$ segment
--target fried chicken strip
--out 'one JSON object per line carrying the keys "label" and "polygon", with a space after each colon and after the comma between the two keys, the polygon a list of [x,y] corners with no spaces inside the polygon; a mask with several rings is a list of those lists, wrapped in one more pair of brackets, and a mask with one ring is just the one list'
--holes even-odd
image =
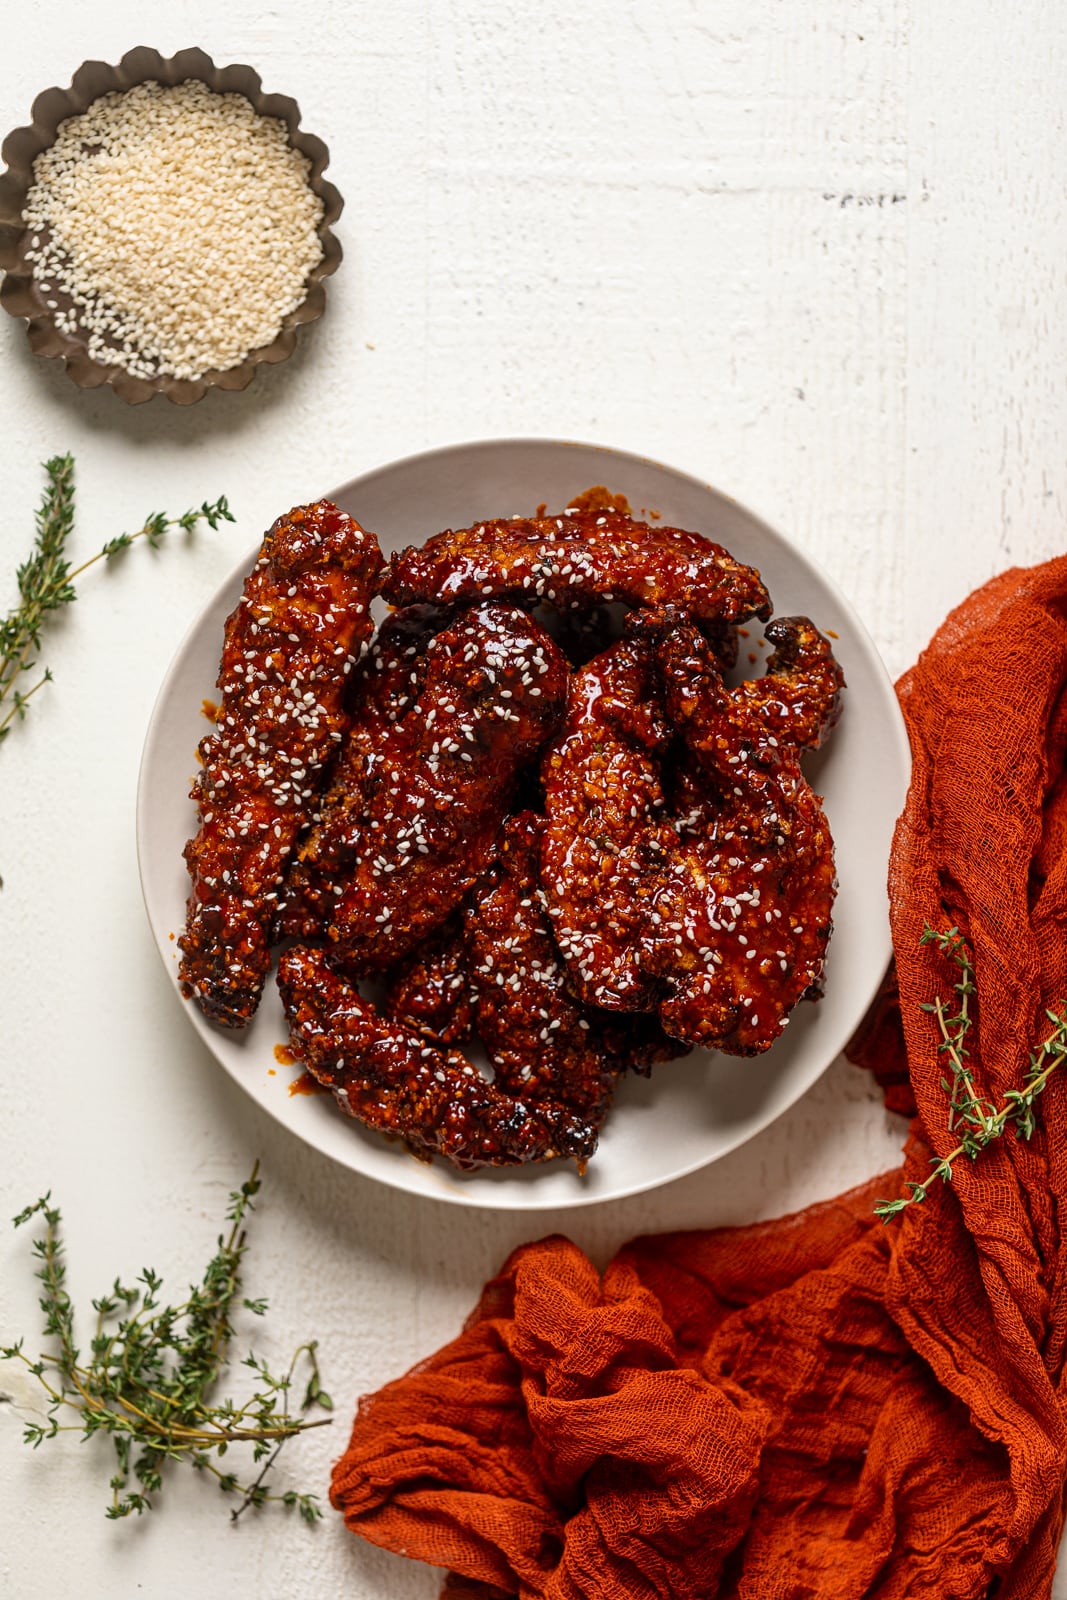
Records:
{"label": "fried chicken strip", "polygon": [[743,681],[729,692],[734,704],[758,715],[770,735],[805,750],[816,750],[837,723],[841,709],[841,692],[846,682],[829,642],[805,616],[777,617],[764,628],[764,637],[775,646],[760,677]]}
{"label": "fried chicken strip", "polygon": [[650,526],[615,512],[592,512],[528,519],[490,520],[459,531],[445,530],[418,547],[409,547],[392,559],[382,591],[392,604],[473,602],[487,596],[535,601],[546,600],[564,609],[617,600],[640,606],[675,604],[696,617],[719,625],[770,615],[770,601],[760,576],[703,535],[665,526]]}
{"label": "fried chicken strip", "polygon": [[492,859],[498,834],[520,774],[557,726],[566,694],[566,660],[542,629],[518,608],[490,604],[472,611],[432,639],[425,652],[425,672],[416,703],[402,719],[390,725],[363,761],[357,785],[328,807],[304,854],[308,893],[339,961],[352,973],[379,970],[397,961],[454,911]]}
{"label": "fried chicken strip", "polygon": [[200,812],[200,829],[184,850],[192,882],[178,974],[184,989],[211,1019],[234,1029],[245,1026],[255,1011],[269,967],[269,929],[286,861],[317,797],[329,761],[346,724],[341,702],[349,673],[373,627],[368,609],[383,559],[375,537],[328,501],[293,509],[269,529],[236,608],[227,620],[218,687],[223,692],[214,732],[200,743],[202,766],[192,793]]}
{"label": "fried chicken strip", "polygon": [[641,962],[651,926],[651,891],[677,836],[660,816],[664,800],[657,756],[670,736],[658,693],[649,645],[640,639],[622,639],[570,678],[564,730],[541,762],[548,821],[541,844],[541,879],[555,937],[566,962],[575,993],[586,1003],[612,1010],[649,1010],[654,1008],[657,986]]}
{"label": "fried chicken strip", "polygon": [[510,1096],[485,1080],[459,1052],[437,1049],[416,1033],[385,1018],[331,967],[324,951],[298,946],[286,951],[279,960],[278,982],[290,1028],[290,1048],[317,1080],[330,1089],[343,1111],[374,1129],[402,1136],[411,1151],[426,1158],[439,1153],[459,1169],[546,1161],[561,1156],[572,1157],[582,1171],[596,1145],[596,1131],[587,1118],[568,1107]]}
{"label": "fried chicken strip", "polygon": [[[323,928],[322,880],[325,867],[343,858],[341,848],[346,832],[344,818],[361,816],[362,788],[368,764],[391,729],[415,703],[426,671],[426,650],[433,636],[445,625],[446,615],[435,607],[413,606],[391,614],[382,624],[366,656],[354,672],[346,703],[350,726],[339,745],[327,792],[307,837],[297,849],[279,897],[273,936],[275,941],[285,937],[316,938]],[[323,811],[330,819],[329,836],[322,826]]]}
{"label": "fried chicken strip", "polygon": [[820,991],[835,888],[832,839],[821,805],[800,770],[798,746],[780,741],[766,726],[763,705],[724,688],[707,645],[695,628],[683,623],[667,632],[656,651],[668,712],[717,797],[707,816],[714,819],[702,837],[681,838],[669,858],[654,900],[655,932],[645,969],[668,982],[668,994],[658,1011],[665,1030],[681,1039],[741,1055],[760,1053],[773,1043],[799,1000]]}
{"label": "fried chicken strip", "polygon": [[598,1127],[609,1109],[619,1064],[609,1060],[602,1036],[589,1011],[571,995],[538,888],[540,844],[546,820],[528,811],[508,820],[502,835],[499,861],[476,891],[465,919],[478,1032],[496,1072],[496,1082],[508,1092],[541,1102],[559,1102],[582,1112]]}
{"label": "fried chicken strip", "polygon": [[462,915],[456,915],[422,942],[386,975],[386,989],[382,1010],[389,1019],[446,1046],[462,1042],[470,1036],[473,1023],[473,998]]}

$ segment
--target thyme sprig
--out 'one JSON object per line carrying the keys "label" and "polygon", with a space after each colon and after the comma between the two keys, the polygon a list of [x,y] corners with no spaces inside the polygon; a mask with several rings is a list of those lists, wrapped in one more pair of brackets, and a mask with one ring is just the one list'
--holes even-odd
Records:
{"label": "thyme sprig", "polygon": [[[271,1494],[265,1480],[283,1445],[296,1434],[330,1423],[330,1418],[307,1419],[290,1415],[290,1395],[298,1365],[308,1372],[301,1408],[332,1409],[332,1399],[322,1388],[315,1340],[300,1345],[280,1377],[252,1352],[242,1362],[255,1373],[258,1389],[244,1404],[210,1399],[235,1335],[230,1315],[241,1286],[241,1264],[248,1246],[243,1222],[260,1187],[257,1162],[248,1180],[230,1197],[228,1234],[221,1236],[200,1282],[178,1306],[161,1304],[162,1279],[148,1267],[129,1285],[116,1278],[109,1292],[92,1302],[96,1317],[88,1360],[83,1359],[77,1343],[60,1232],[61,1215],[47,1194],[14,1218],[16,1228],[41,1214],[45,1232],[35,1242],[45,1335],[54,1341],[54,1349],[33,1359],[23,1351],[24,1340],[0,1350],[2,1357],[21,1360],[47,1393],[47,1422],[27,1425],[23,1440],[35,1447],[63,1432],[111,1435],[118,1463],[106,1516],[115,1519],[150,1509],[163,1484],[162,1469],[167,1461],[183,1462],[216,1478],[222,1490],[243,1497],[231,1516],[234,1521],[248,1508],[275,1502],[294,1509],[309,1523],[322,1517],[317,1496],[292,1490]],[[218,1464],[231,1445],[249,1445],[253,1463],[264,1463],[250,1484]],[[244,1297],[242,1304],[256,1316],[266,1314],[266,1301]],[[66,1423],[59,1420],[73,1410],[79,1420]]]}
{"label": "thyme sprig", "polygon": [[[74,581],[99,561],[109,562],[141,539],[156,549],[171,528],[190,533],[202,522],[215,530],[221,521],[234,521],[225,496],[175,516],[152,512],[136,532],[120,534],[108,540],[98,552],[72,568],[66,552],[74,527],[74,460],[69,454],[53,458],[44,464],[47,485],[36,516],[36,534],[31,554],[17,570],[18,603],[0,622],[0,743],[9,735],[13,722],[24,718],[29,702],[52,677],[51,671],[40,663],[41,632],[48,615],[72,603],[77,597]],[[34,675],[30,687],[22,687],[25,674]]]}
{"label": "thyme sprig", "polygon": [[934,944],[959,967],[959,977],[953,986],[956,1008],[941,996],[921,1007],[936,1017],[941,1037],[938,1049],[951,1066],[952,1078],[941,1076],[941,1085],[948,1095],[948,1129],[959,1134],[959,1144],[944,1158],[931,1158],[932,1173],[924,1182],[906,1181],[907,1195],[875,1204],[874,1213],[885,1223],[910,1206],[924,1202],[935,1181],[951,1182],[954,1163],[963,1158],[973,1161],[1011,1126],[1017,1138],[1029,1141],[1036,1128],[1035,1104],[1056,1068],[1067,1058],[1067,1009],[1045,1011],[1053,1030],[1031,1054],[1021,1088],[1006,1090],[1001,1108],[976,1092],[966,1039],[973,1025],[972,1001],[976,994],[972,954],[957,926],[941,932],[926,925],[920,944]]}

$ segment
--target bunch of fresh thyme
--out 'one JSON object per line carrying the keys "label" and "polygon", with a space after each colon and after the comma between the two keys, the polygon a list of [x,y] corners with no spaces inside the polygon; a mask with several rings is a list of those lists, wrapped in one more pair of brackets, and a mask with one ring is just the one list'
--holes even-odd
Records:
{"label": "bunch of fresh thyme", "polygon": [[[225,496],[172,518],[163,513],[152,513],[135,533],[123,533],[109,540],[97,553],[73,568],[65,555],[74,524],[74,462],[70,454],[53,458],[43,465],[48,483],[36,517],[36,535],[32,552],[17,572],[18,603],[0,622],[0,743],[6,738],[14,721],[24,718],[27,703],[53,676],[40,662],[41,633],[46,617],[77,599],[73,581],[99,561],[110,561],[140,539],[157,548],[166,532],[174,527],[190,533],[202,521],[213,529],[222,521],[233,521]],[[34,678],[29,687],[22,686],[26,673]]]}
{"label": "bunch of fresh thyme", "polygon": [[[299,1346],[283,1375],[276,1376],[251,1352],[243,1361],[255,1374],[261,1388],[241,1405],[209,1398],[227,1360],[233,1329],[230,1314],[240,1287],[240,1268],[247,1246],[243,1222],[260,1187],[257,1162],[248,1181],[230,1197],[229,1229],[187,1300],[176,1306],[160,1304],[161,1278],[149,1268],[131,1286],[116,1279],[109,1293],[93,1301],[96,1323],[88,1360],[83,1359],[75,1341],[73,1309],[66,1288],[59,1210],[44,1196],[14,1219],[16,1227],[43,1214],[45,1235],[35,1241],[46,1335],[56,1340],[56,1349],[32,1359],[22,1351],[22,1342],[0,1350],[0,1356],[23,1361],[48,1395],[48,1423],[26,1426],[23,1439],[35,1447],[64,1431],[111,1435],[118,1461],[107,1516],[115,1519],[151,1509],[150,1495],[162,1489],[162,1469],[167,1461],[184,1461],[215,1476],[223,1490],[243,1496],[231,1515],[235,1521],[246,1508],[273,1501],[295,1509],[309,1523],[322,1516],[316,1496],[292,1491],[272,1495],[264,1481],[283,1444],[299,1432],[328,1424],[330,1417],[305,1421],[289,1414],[289,1391],[302,1356],[309,1373],[301,1408],[332,1409],[332,1399],[321,1387],[314,1341]],[[263,1465],[248,1485],[217,1463],[231,1445],[250,1445],[253,1462]],[[264,1315],[267,1302],[245,1298],[242,1304],[255,1315]],[[69,1411],[78,1414],[77,1422],[60,1422]]]}
{"label": "bunch of fresh thyme", "polygon": [[934,944],[959,967],[959,978],[953,986],[956,1002],[955,1008],[940,996],[922,1008],[936,1016],[941,1037],[938,1049],[951,1067],[952,1077],[941,1076],[941,1085],[949,1096],[948,1129],[959,1134],[959,1143],[945,1158],[931,1158],[932,1172],[924,1182],[907,1181],[908,1196],[878,1203],[873,1210],[886,1223],[909,1206],[923,1202],[935,1181],[951,1182],[954,1162],[962,1158],[973,1160],[1011,1125],[1018,1139],[1029,1140],[1036,1128],[1035,1104],[1053,1072],[1067,1057],[1067,1011],[1046,1010],[1053,1030],[1031,1055],[1022,1088],[1006,1090],[1004,1105],[999,1108],[976,1092],[966,1039],[973,1024],[972,1001],[976,994],[972,956],[958,926],[940,932],[926,925],[920,944]]}

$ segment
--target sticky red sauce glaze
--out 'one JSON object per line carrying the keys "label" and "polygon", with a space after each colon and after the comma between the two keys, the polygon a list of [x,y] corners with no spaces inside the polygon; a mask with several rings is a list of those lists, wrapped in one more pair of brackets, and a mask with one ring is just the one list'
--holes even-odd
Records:
{"label": "sticky red sauce glaze", "polygon": [[[185,849],[193,884],[180,970],[184,989],[216,1020],[237,1028],[252,1016],[278,938],[300,939],[278,962],[292,1057],[307,1068],[289,1092],[331,1092],[346,1113],[426,1159],[438,1154],[460,1169],[570,1158],[585,1169],[620,1074],[683,1054],[696,1043],[748,1056],[772,1045],[799,999],[819,993],[835,888],[830,829],[798,763],[838,720],[843,677],[827,641],[806,618],[779,618],[764,630],[772,652],[761,677],[728,687],[744,619],[770,613],[760,576],[700,535],[640,523],[594,501],[555,517],[495,521],[440,535],[394,559],[382,590],[398,606],[369,648],[369,603],[383,563],[374,538],[326,502],[298,509],[274,525],[226,630],[216,728],[200,744],[200,831]],[[456,1047],[477,1032],[496,1074],[490,1083]],[[377,1006],[354,986],[362,975],[380,975]],[[621,640],[619,600],[630,607]]]}
{"label": "sticky red sauce glaze", "polygon": [[390,727],[363,764],[358,783],[339,804],[327,806],[301,866],[306,881],[301,891],[320,916],[321,924],[341,964],[352,974],[380,970],[403,957],[455,910],[491,860],[521,772],[557,728],[565,698],[568,664],[543,629],[518,608],[490,604],[473,610],[431,640],[416,703]]}
{"label": "sticky red sauce glaze", "polygon": [[447,1046],[463,1042],[471,1035],[473,1020],[473,1003],[462,915],[457,913],[387,974],[383,1012],[389,1019],[424,1035],[433,1042]]}
{"label": "sticky red sauce glaze", "polygon": [[459,1052],[435,1048],[425,1038],[384,1017],[330,966],[325,952],[298,946],[286,951],[279,960],[278,982],[291,1031],[291,1048],[317,1080],[328,1088],[346,1114],[383,1133],[400,1135],[413,1153],[427,1158],[439,1153],[461,1170],[490,1165],[515,1165],[571,1156],[583,1170],[596,1145],[596,1131],[582,1115],[554,1105],[539,1105],[507,1094],[485,1080]]}
{"label": "sticky red sauce glaze", "polygon": [[366,657],[353,674],[347,700],[350,724],[340,744],[318,820],[302,844],[280,892],[273,938],[315,938],[320,935],[330,902],[332,883],[330,873],[347,859],[346,840],[358,834],[365,776],[379,746],[418,698],[418,691],[426,672],[426,648],[447,619],[436,608],[412,607],[393,613],[383,623]]}
{"label": "sticky red sauce glaze", "polygon": [[702,826],[672,849],[654,903],[655,921],[651,951],[643,956],[646,969],[667,983],[667,994],[658,1011],[665,1030],[680,1038],[743,1056],[763,1052],[778,1038],[796,1002],[820,988],[835,889],[832,839],[822,808],[799,768],[800,745],[785,741],[783,726],[788,723],[806,739],[832,714],[835,692],[791,707],[777,698],[728,690],[722,684],[707,645],[695,628],[683,623],[669,629],[658,646],[657,657],[669,715],[686,742],[691,787],[707,784]]}
{"label": "sticky red sauce glaze", "polygon": [[538,886],[540,846],[546,819],[527,812],[508,821],[503,834],[499,862],[476,892],[466,921],[471,973],[475,988],[477,1030],[495,1070],[497,1082],[510,1093],[543,1101],[555,1100],[585,1112],[599,1126],[609,1107],[620,1062],[609,1058],[599,1026],[588,1009],[572,996]]}
{"label": "sticky red sauce glaze", "polygon": [[699,619],[721,624],[770,615],[770,600],[758,573],[700,534],[669,527],[652,527],[611,511],[529,519],[491,520],[460,531],[447,530],[393,558],[381,591],[391,603],[401,605],[417,601],[470,602],[496,596],[548,601],[565,609],[601,600],[617,600],[640,606],[675,604]]}
{"label": "sticky red sauce glaze", "polygon": [[327,1086],[319,1082],[310,1071],[304,1071],[289,1082],[287,1091],[290,1097],[325,1094],[329,1092]]}
{"label": "sticky red sauce glaze", "polygon": [[[725,692],[720,684],[715,692],[729,696],[721,704],[732,708],[736,716],[758,718],[759,740],[770,750],[769,739],[794,746],[797,752],[819,748],[839,720],[845,679],[828,641],[806,617],[775,618],[765,629],[766,640],[774,647],[761,676],[745,680]],[[672,825],[685,840],[713,837],[723,808],[719,784],[709,782],[705,765],[684,742],[677,743],[665,767],[665,786]],[[691,627],[687,618],[673,607],[632,620],[631,625],[639,635],[655,640],[677,628]],[[710,665],[702,654],[690,666],[697,682]],[[724,665],[717,640],[702,630],[720,667]]]}
{"label": "sticky red sauce glaze", "polygon": [[[604,485],[594,485],[571,497],[564,509],[568,513],[596,513],[613,512],[632,518],[633,512],[626,495],[614,494]],[[537,514],[544,515],[544,508]]]}
{"label": "sticky red sauce glaze", "polygon": [[817,750],[838,720],[841,710],[841,692],[845,685],[844,674],[828,642],[807,617],[777,617],[764,628],[765,639],[775,647],[761,676],[743,681],[730,692],[732,702],[740,711],[758,716],[769,734],[802,750]]}
{"label": "sticky red sauce glaze", "polygon": [[278,888],[292,848],[324,781],[325,770],[346,725],[342,704],[348,675],[373,627],[368,608],[383,561],[376,539],[330,502],[296,508],[269,530],[238,605],[227,621],[218,686],[222,696],[214,732],[199,744],[202,767],[192,792],[201,816],[200,829],[184,850],[192,881],[179,975],[185,989],[212,1020],[237,1029],[254,1014],[270,964],[269,933]]}
{"label": "sticky red sauce glaze", "polygon": [[659,758],[671,734],[661,706],[649,645],[642,641],[623,639],[570,678],[565,727],[542,761],[547,823],[541,843],[540,874],[555,938],[565,959],[575,993],[587,1004],[618,1010],[653,1009],[657,986],[641,965],[651,923],[650,895],[676,836],[662,815],[664,801]]}

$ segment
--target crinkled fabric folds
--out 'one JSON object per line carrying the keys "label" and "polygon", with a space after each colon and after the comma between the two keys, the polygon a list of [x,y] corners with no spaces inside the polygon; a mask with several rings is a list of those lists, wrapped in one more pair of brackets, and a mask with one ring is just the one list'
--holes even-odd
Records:
{"label": "crinkled fabric folds", "polygon": [[486,1289],[464,1332],[435,1356],[362,1403],[331,1493],[349,1528],[377,1544],[449,1569],[443,1593],[455,1600],[653,1600],[878,1600],[1048,1597],[1064,1513],[1067,1266],[1060,1214],[1067,1197],[1067,1073],[1051,1077],[1030,1143],[1006,1135],[887,1227],[870,1210],[952,1150],[935,1019],[921,1006],[949,993],[955,973],[936,946],[919,944],[924,926],[961,926],[974,951],[978,1003],[971,1053],[977,1087],[996,1103],[1025,1077],[1030,1052],[1051,1029],[1044,1010],[1067,1000],[1067,558],[991,581],[951,615],[898,691],[914,750],[913,779],[894,842],[889,877],[896,970],[856,1045],[896,1108],[915,1114],[903,1168],[834,1201],[763,1226],[635,1239],[599,1274],[573,1243],[554,1237],[518,1249]]}

